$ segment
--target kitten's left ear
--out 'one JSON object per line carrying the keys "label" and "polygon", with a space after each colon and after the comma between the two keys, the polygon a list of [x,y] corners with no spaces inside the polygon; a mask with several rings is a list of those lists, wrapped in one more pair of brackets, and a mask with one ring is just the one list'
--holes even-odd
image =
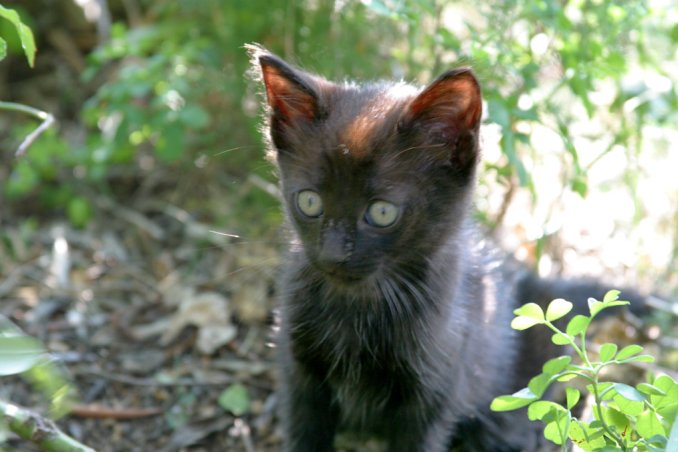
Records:
{"label": "kitten's left ear", "polygon": [[425,138],[435,144],[444,144],[453,148],[452,160],[466,160],[474,155],[482,111],[482,103],[480,87],[470,68],[459,68],[445,73],[427,87],[407,106],[399,125],[400,129],[404,131],[415,131],[424,134]]}

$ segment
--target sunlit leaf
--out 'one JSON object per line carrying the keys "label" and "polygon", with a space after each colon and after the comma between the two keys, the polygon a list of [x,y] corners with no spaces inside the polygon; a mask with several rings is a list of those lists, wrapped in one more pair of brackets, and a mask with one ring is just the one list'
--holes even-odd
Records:
{"label": "sunlit leaf", "polygon": [[540,400],[529,405],[528,411],[528,418],[531,420],[543,420],[549,413],[557,411],[564,411],[563,407],[556,403],[551,401]]}
{"label": "sunlit leaf", "polygon": [[608,303],[618,300],[620,292],[621,291],[617,290],[613,289],[614,290],[609,290],[605,295],[603,299],[603,302],[607,304]]}
{"label": "sunlit leaf", "polygon": [[666,392],[659,388],[653,385],[646,383],[639,383],[636,387],[638,391],[644,394],[649,395],[653,395],[666,396]]}
{"label": "sunlit leaf", "polygon": [[532,318],[541,322],[545,321],[544,320],[544,313],[541,307],[535,303],[528,303],[513,311],[515,315],[517,315]]}
{"label": "sunlit leaf", "polygon": [[579,390],[575,388],[571,387],[567,387],[566,390],[566,398],[567,408],[570,410],[576,405],[579,400],[581,395]]}
{"label": "sunlit leaf", "polygon": [[28,336],[0,336],[0,376],[12,375],[24,372],[30,369],[34,366],[44,357],[46,352],[40,341]]}
{"label": "sunlit leaf", "polygon": [[631,386],[621,383],[614,383],[613,388],[619,395],[628,400],[638,402],[643,402],[647,398],[640,392]]}
{"label": "sunlit leaf", "polygon": [[614,356],[618,348],[616,344],[612,343],[604,343],[600,348],[599,357],[601,362],[607,362],[611,360]]}
{"label": "sunlit leaf", "polygon": [[542,369],[544,373],[554,375],[562,371],[569,365],[572,360],[572,356],[562,356],[555,358],[551,359],[544,364]]}
{"label": "sunlit leaf", "polygon": [[573,307],[572,303],[563,299],[555,299],[549,303],[545,316],[548,321],[554,321],[564,316],[571,311]]}
{"label": "sunlit leaf", "polygon": [[636,430],[643,438],[650,438],[656,435],[661,435],[665,437],[666,433],[661,421],[655,412],[649,409],[647,409],[637,417]]}
{"label": "sunlit leaf", "polygon": [[590,318],[587,316],[581,315],[577,315],[571,319],[568,323],[566,330],[567,334],[571,336],[576,336],[585,331],[588,326],[590,322]]}
{"label": "sunlit leaf", "polygon": [[30,66],[33,67],[36,50],[35,42],[33,34],[30,28],[24,24],[16,11],[2,6],[0,4],[0,17],[4,18],[11,22],[15,26],[25,55]]}
{"label": "sunlit leaf", "polygon": [[635,355],[639,353],[643,350],[642,346],[636,344],[632,344],[623,348],[617,353],[616,358],[618,360],[622,360],[630,357]]}
{"label": "sunlit leaf", "polygon": [[544,373],[542,373],[532,378],[528,384],[528,387],[532,393],[539,397],[541,397],[544,393],[551,383],[551,375]]}
{"label": "sunlit leaf", "polygon": [[570,345],[573,340],[574,342],[574,338],[558,333],[554,333],[551,338],[552,342],[557,345]]}
{"label": "sunlit leaf", "polygon": [[525,388],[511,395],[506,395],[495,398],[492,402],[490,407],[492,411],[500,412],[505,411],[510,411],[521,408],[528,405],[539,398],[527,388]]}

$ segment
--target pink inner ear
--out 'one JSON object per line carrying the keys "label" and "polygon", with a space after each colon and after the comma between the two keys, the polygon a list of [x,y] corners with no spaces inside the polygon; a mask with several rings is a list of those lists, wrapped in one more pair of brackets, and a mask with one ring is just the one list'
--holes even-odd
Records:
{"label": "pink inner ear", "polygon": [[316,106],[315,98],[295,82],[286,77],[275,68],[264,64],[262,68],[267,95],[268,103],[273,109],[275,114],[279,116],[282,120],[288,123],[294,122],[300,119],[307,120],[312,120],[315,116],[316,110]]}
{"label": "pink inner ear", "polygon": [[472,129],[476,127],[481,119],[482,109],[480,90],[477,82],[469,70],[460,70],[463,72],[455,71],[451,72],[434,82],[415,99],[410,106],[410,111],[413,117],[436,122],[456,130],[460,129]]}

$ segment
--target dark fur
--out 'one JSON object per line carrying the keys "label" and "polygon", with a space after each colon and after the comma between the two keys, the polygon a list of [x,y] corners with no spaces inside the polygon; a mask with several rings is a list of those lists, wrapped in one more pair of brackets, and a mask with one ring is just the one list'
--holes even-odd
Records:
{"label": "dark fur", "polygon": [[[477,82],[468,68],[449,71],[423,90],[399,83],[335,84],[292,67],[259,47],[250,47],[254,63],[261,68],[269,109],[267,124],[271,155],[279,168],[281,188],[293,238],[279,285],[282,317],[279,345],[282,384],[279,393],[285,445],[287,451],[332,451],[335,432],[345,430],[382,437],[392,451],[444,451],[452,444],[460,450],[534,450],[540,433],[526,421],[524,412],[498,415],[487,410],[493,397],[522,388],[554,352],[548,334],[530,333],[519,336],[509,326],[514,308],[530,300],[544,303],[556,297],[568,297],[583,286],[545,283],[518,265],[501,257],[484,241],[468,218],[479,152],[480,94]],[[397,223],[381,230],[364,222],[365,206],[377,199],[384,199],[402,208]],[[312,189],[321,194],[325,212],[318,218],[305,218],[294,205],[298,191]],[[603,296],[600,287],[584,287],[583,296]]]}

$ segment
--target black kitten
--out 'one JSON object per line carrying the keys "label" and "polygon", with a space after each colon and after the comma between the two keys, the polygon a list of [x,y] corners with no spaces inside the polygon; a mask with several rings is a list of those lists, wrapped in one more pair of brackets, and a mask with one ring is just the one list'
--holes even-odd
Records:
{"label": "black kitten", "polygon": [[602,296],[601,288],[562,285],[555,290],[510,261],[501,260],[486,244],[468,217],[479,155],[478,141],[482,107],[480,85],[468,67],[446,72],[423,90],[403,83],[338,84],[299,70],[261,48],[248,48],[264,82],[269,113],[267,134],[271,157],[277,162],[286,212],[294,235],[280,282],[282,323],[279,344],[282,385],[279,393],[286,451],[332,451],[335,433],[344,430],[381,437],[392,451],[444,451],[452,445],[461,450],[534,450],[540,433],[526,421],[524,412],[498,415],[487,411],[493,397],[522,388],[554,352],[548,333],[533,332],[519,336],[509,327],[513,309],[528,301],[545,302],[581,289],[585,296]]}

